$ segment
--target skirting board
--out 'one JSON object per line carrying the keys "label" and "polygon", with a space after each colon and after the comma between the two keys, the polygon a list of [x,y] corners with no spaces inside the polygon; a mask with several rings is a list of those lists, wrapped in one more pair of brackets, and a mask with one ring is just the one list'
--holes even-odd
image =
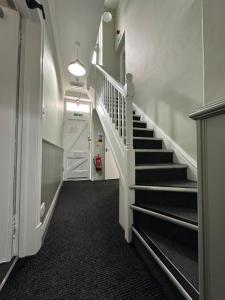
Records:
{"label": "skirting board", "polygon": [[141,116],[141,120],[147,122],[147,127],[154,129],[155,135],[157,138],[161,138],[163,139],[164,147],[167,149],[173,150],[174,152],[174,162],[188,165],[188,178],[191,180],[197,181],[197,162],[187,153],[173,140],[161,129],[159,128],[157,124],[146,115],[137,105],[133,103],[133,108],[135,109],[137,114]]}
{"label": "skirting board", "polygon": [[41,227],[42,240],[43,242],[46,235],[48,227],[50,223],[50,221],[52,217],[56,204],[58,199],[59,193],[61,189],[63,183],[62,179],[61,182],[60,182],[54,197],[50,207],[43,223]]}
{"label": "skirting board", "polygon": [[14,257],[12,260],[11,266],[10,267],[5,275],[4,279],[3,279],[1,283],[0,281],[0,293],[3,288],[11,273],[18,259],[18,257]]}

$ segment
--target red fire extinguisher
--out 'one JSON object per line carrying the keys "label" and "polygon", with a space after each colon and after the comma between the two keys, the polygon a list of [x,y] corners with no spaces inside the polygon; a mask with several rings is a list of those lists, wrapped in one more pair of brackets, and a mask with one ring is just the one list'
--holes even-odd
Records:
{"label": "red fire extinguisher", "polygon": [[101,171],[102,169],[102,159],[100,155],[99,154],[95,157],[94,162],[96,170],[97,171]]}

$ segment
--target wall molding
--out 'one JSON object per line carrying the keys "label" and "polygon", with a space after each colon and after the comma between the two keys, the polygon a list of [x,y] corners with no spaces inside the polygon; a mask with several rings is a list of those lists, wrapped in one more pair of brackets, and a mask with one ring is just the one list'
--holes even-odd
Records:
{"label": "wall molding", "polygon": [[190,117],[191,118],[195,120],[204,119],[205,119],[219,115],[225,113],[225,99],[222,99],[224,100],[214,102],[209,104],[202,107],[198,110],[189,115]]}
{"label": "wall molding", "polygon": [[142,120],[146,122],[147,122],[147,127],[154,129],[154,130],[156,137],[164,139],[163,140],[163,144],[165,148],[170,149],[174,151],[174,160],[175,162],[184,164],[188,165],[188,178],[191,180],[197,181],[197,162],[185,151],[167,134],[148,116],[134,103],[133,102],[133,106],[136,111],[138,115],[140,115]]}
{"label": "wall molding", "polygon": [[48,227],[49,227],[52,216],[56,205],[61,188],[63,184],[63,180],[61,180],[57,189],[54,197],[50,207],[44,221],[41,226],[41,229],[42,241],[44,241],[47,231]]}

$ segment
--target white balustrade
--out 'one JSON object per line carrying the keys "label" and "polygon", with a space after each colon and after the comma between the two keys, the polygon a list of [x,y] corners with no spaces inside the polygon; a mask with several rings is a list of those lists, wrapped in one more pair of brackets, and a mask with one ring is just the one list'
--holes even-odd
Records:
{"label": "white balustrade", "polygon": [[120,223],[124,229],[125,233],[125,237],[128,242],[131,242],[132,238],[132,233],[131,228],[133,220],[133,213],[130,207],[134,202],[134,191],[128,188],[135,183],[135,157],[133,147],[133,116],[132,105],[134,94],[134,89],[132,75],[130,74],[126,74],[126,81],[125,86],[122,85],[107,73],[103,68],[96,64],[95,81],[95,93],[96,97],[95,102],[97,111],[99,115],[106,135],[108,139],[119,171],[120,177]]}

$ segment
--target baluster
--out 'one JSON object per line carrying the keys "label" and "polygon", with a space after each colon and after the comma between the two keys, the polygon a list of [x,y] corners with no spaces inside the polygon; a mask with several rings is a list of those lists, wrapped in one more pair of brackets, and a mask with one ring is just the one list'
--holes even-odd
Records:
{"label": "baluster", "polygon": [[113,117],[113,108],[112,110],[113,106],[113,87],[111,84],[110,95],[110,101],[111,99],[110,106],[110,116],[112,120]]}
{"label": "baluster", "polygon": [[111,85],[109,81],[109,108],[108,112],[110,117],[111,117]]}
{"label": "baluster", "polygon": [[114,91],[114,123],[116,126],[117,120],[116,106],[117,100],[117,96],[118,92],[115,88]]}
{"label": "baluster", "polygon": [[112,87],[112,123],[114,123],[114,103],[115,95],[114,97],[115,89],[113,85]]}
{"label": "baluster", "polygon": [[133,118],[132,105],[134,94],[134,88],[132,78],[132,74],[128,73],[129,74],[126,74],[125,94],[126,108],[126,144],[127,148],[132,149],[133,147]]}
{"label": "baluster", "polygon": [[123,135],[122,134],[121,129],[121,111],[120,107],[121,103],[121,95],[122,94],[118,93],[118,99],[117,112],[118,118],[117,129],[118,127],[119,136]]}
{"label": "baluster", "polygon": [[108,113],[109,111],[109,82],[107,79],[107,106],[106,109]]}
{"label": "baluster", "polygon": [[125,114],[124,109],[124,104],[125,98],[122,96],[121,100],[122,104],[121,102],[122,109],[122,113],[121,111],[122,117],[121,115],[122,119],[122,140],[124,144],[125,142],[124,137],[124,133],[125,129],[124,122],[125,118],[124,117]]}
{"label": "baluster", "polygon": [[104,76],[104,89],[103,94],[104,100],[103,104],[104,102],[104,107],[106,103],[106,80]]}

